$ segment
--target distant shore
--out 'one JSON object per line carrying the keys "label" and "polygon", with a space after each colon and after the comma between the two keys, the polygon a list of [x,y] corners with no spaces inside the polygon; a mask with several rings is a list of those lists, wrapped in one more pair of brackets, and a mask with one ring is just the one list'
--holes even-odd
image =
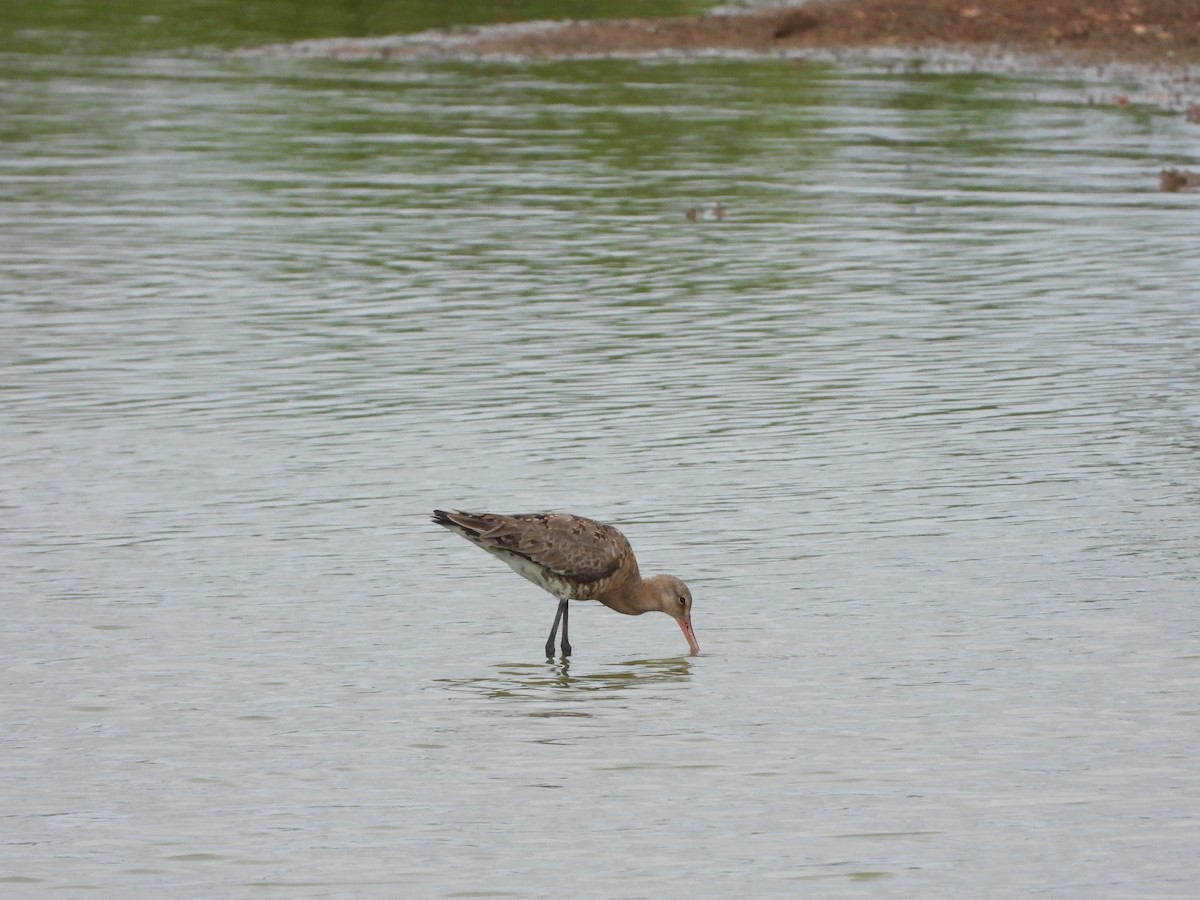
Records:
{"label": "distant shore", "polygon": [[842,49],[854,47],[920,46],[953,48],[1002,47],[1026,53],[1070,53],[1098,62],[1114,61],[1200,64],[1200,9],[1194,0],[828,0],[795,6],[683,18],[578,21],[461,29],[421,36],[329,42],[331,55],[352,55],[355,44],[375,56],[508,55],[539,59],[642,54],[661,52],[694,53],[709,51],[768,54],[815,49]]}
{"label": "distant shore", "polygon": [[1175,97],[1153,97],[1156,104],[1184,109],[1200,96],[1200,9],[1195,0],[828,0],[797,6],[678,18],[545,22],[490,26],[376,38],[351,38],[247,48],[236,55],[250,57],[401,60],[428,58],[508,58],[537,60],[674,55],[775,56],[804,59],[860,53],[976,60],[983,69],[1027,69],[1033,67],[1126,67],[1157,75]]}

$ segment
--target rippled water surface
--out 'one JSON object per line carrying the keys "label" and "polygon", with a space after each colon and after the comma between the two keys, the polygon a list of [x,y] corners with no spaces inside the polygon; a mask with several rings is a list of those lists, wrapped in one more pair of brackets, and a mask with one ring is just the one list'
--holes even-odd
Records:
{"label": "rippled water surface", "polygon": [[[1198,197],[1157,193],[1158,168],[1196,163],[1196,126],[1152,110],[1086,106],[1077,86],[1013,78],[887,74],[773,62],[337,65],[185,59],[5,56],[0,74],[0,369],[2,885],[10,896],[286,896],[875,897],[1193,897],[1200,888],[1200,718],[1200,359]],[[692,658],[672,621],[576,606],[570,663],[541,659],[554,601],[427,518],[433,506],[575,510],[622,524],[648,571],[673,571],[691,584],[701,655]],[[687,221],[684,210],[722,201],[729,214]]]}

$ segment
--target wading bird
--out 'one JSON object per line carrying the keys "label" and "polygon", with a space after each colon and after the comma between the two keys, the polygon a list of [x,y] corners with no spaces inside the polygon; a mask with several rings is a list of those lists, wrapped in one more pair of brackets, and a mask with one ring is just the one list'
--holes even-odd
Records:
{"label": "wading bird", "polygon": [[507,563],[516,572],[558,598],[558,607],[545,649],[547,658],[554,658],[554,647],[560,619],[562,624],[562,655],[572,654],[568,636],[568,604],[570,600],[595,600],[616,611],[630,616],[652,611],[665,612],[677,621],[693,654],[700,652],[691,624],[692,596],[687,586],[679,578],[664,574],[642,579],[631,545],[617,528],[577,515],[550,512],[510,515],[434,510],[432,521],[454,532]]}

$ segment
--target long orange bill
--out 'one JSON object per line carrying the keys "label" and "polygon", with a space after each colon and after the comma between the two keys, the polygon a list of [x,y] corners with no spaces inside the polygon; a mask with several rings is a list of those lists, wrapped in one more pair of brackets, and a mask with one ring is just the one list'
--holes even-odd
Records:
{"label": "long orange bill", "polygon": [[692,654],[698,654],[700,650],[698,643],[694,635],[690,618],[691,617],[677,620],[682,630],[691,650]]}

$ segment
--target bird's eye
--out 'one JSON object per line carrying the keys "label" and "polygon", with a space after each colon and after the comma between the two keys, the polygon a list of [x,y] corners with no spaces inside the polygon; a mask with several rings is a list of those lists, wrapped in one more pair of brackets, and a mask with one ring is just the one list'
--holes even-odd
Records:
{"label": "bird's eye", "polygon": [[686,606],[686,598],[682,596],[681,595],[678,599],[678,600],[681,606]]}

